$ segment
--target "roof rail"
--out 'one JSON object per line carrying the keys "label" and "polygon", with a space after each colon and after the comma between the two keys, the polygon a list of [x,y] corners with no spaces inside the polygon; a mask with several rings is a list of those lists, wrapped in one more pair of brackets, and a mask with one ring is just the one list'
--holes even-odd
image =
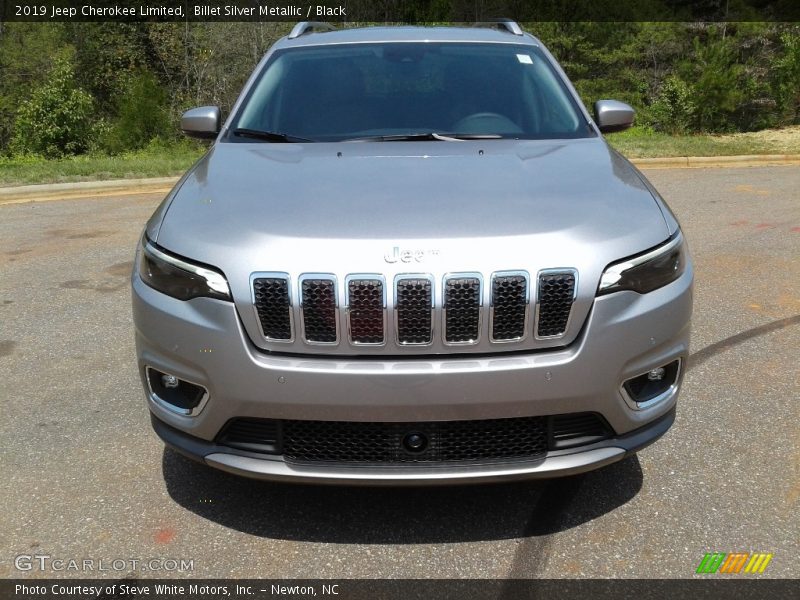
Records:
{"label": "roof rail", "polygon": [[500,18],[482,22],[475,23],[475,26],[482,27],[487,27],[506,30],[509,33],[520,36],[524,35],[523,31],[516,21],[506,18]]}
{"label": "roof rail", "polygon": [[335,29],[333,26],[326,22],[305,21],[297,24],[291,31],[288,36],[289,39],[293,39],[301,36],[307,33],[315,31],[334,31]]}

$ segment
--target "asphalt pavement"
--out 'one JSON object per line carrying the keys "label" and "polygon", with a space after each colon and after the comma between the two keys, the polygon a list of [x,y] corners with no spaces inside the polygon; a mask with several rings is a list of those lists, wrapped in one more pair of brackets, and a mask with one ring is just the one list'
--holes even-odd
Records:
{"label": "asphalt pavement", "polygon": [[[651,170],[646,173],[675,211],[687,236],[696,266],[696,291],[691,360],[672,431],[635,457],[585,475],[549,481],[431,489],[339,488],[284,485],[242,479],[196,464],[164,448],[152,432],[135,366],[128,276],[137,239],[160,194],[0,205],[0,472],[4,515],[0,521],[0,577],[159,576],[300,578],[333,577],[644,577],[691,578],[705,552],[767,552],[775,555],[762,577],[800,577],[800,242],[800,166],[751,168]],[[126,561],[124,568],[102,571],[52,570],[53,559],[65,560]],[[47,569],[18,570],[19,556],[49,556]],[[182,574],[163,559],[192,562]],[[162,568],[144,571],[140,561],[151,559]]]}

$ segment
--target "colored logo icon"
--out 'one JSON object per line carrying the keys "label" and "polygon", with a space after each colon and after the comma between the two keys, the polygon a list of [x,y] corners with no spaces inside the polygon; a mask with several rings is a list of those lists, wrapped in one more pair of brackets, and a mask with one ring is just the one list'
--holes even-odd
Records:
{"label": "colored logo icon", "polygon": [[696,570],[696,573],[703,574],[726,573],[732,574],[747,573],[763,573],[773,557],[773,553],[727,553],[718,552],[714,553],[706,553]]}

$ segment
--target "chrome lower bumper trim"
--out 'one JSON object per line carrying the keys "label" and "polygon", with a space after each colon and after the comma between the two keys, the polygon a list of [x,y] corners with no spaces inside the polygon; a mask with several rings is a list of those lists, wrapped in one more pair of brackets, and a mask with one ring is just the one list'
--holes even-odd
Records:
{"label": "chrome lower bumper trim", "polygon": [[418,485],[471,483],[501,481],[540,477],[550,477],[577,474],[613,463],[623,458],[627,452],[622,448],[607,447],[573,454],[548,457],[542,460],[512,464],[462,467],[418,468],[409,469],[399,468],[382,469],[363,467],[338,469],[334,467],[322,468],[290,465],[281,460],[266,460],[223,453],[214,453],[205,457],[205,462],[210,466],[238,475],[260,479],[289,481],[299,483],[316,483],[370,485]]}

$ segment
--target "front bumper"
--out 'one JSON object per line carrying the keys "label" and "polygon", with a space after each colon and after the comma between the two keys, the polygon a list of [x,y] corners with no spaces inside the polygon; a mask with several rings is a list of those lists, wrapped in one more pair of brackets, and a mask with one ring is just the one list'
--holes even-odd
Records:
{"label": "front bumper", "polygon": [[483,465],[459,467],[360,467],[354,468],[318,467],[290,464],[278,457],[252,457],[225,447],[193,437],[169,426],[151,414],[153,429],[165,444],[187,457],[227,472],[257,479],[303,483],[371,485],[418,485],[492,482],[573,475],[596,469],[614,463],[654,442],[668,431],[675,419],[675,406],[668,412],[648,425],[630,433],[583,447],[560,451],[550,451],[544,458],[533,461],[519,461],[498,465]]}
{"label": "front bumper", "polygon": [[[630,406],[621,393],[622,382],[654,368],[688,356],[693,274],[690,266],[678,281],[646,295],[623,292],[597,298],[577,340],[565,348],[543,352],[380,359],[371,358],[274,355],[257,350],[249,341],[232,303],[203,298],[183,302],[166,296],[144,285],[134,273],[133,302],[139,367],[156,431],[163,440],[183,453],[226,471],[260,478],[337,483],[421,483],[481,481],[573,474],[610,464],[662,436],[673,422],[680,378],[671,394],[639,411]],[[397,422],[495,419],[585,412],[600,413],[615,432],[611,438],[586,446],[551,452],[538,461],[466,466],[318,467],[290,465],[276,456],[248,457],[214,442],[228,420],[241,417],[330,421]],[[197,416],[178,415],[157,402],[147,390],[144,371],[149,366],[207,388],[210,397]]]}

